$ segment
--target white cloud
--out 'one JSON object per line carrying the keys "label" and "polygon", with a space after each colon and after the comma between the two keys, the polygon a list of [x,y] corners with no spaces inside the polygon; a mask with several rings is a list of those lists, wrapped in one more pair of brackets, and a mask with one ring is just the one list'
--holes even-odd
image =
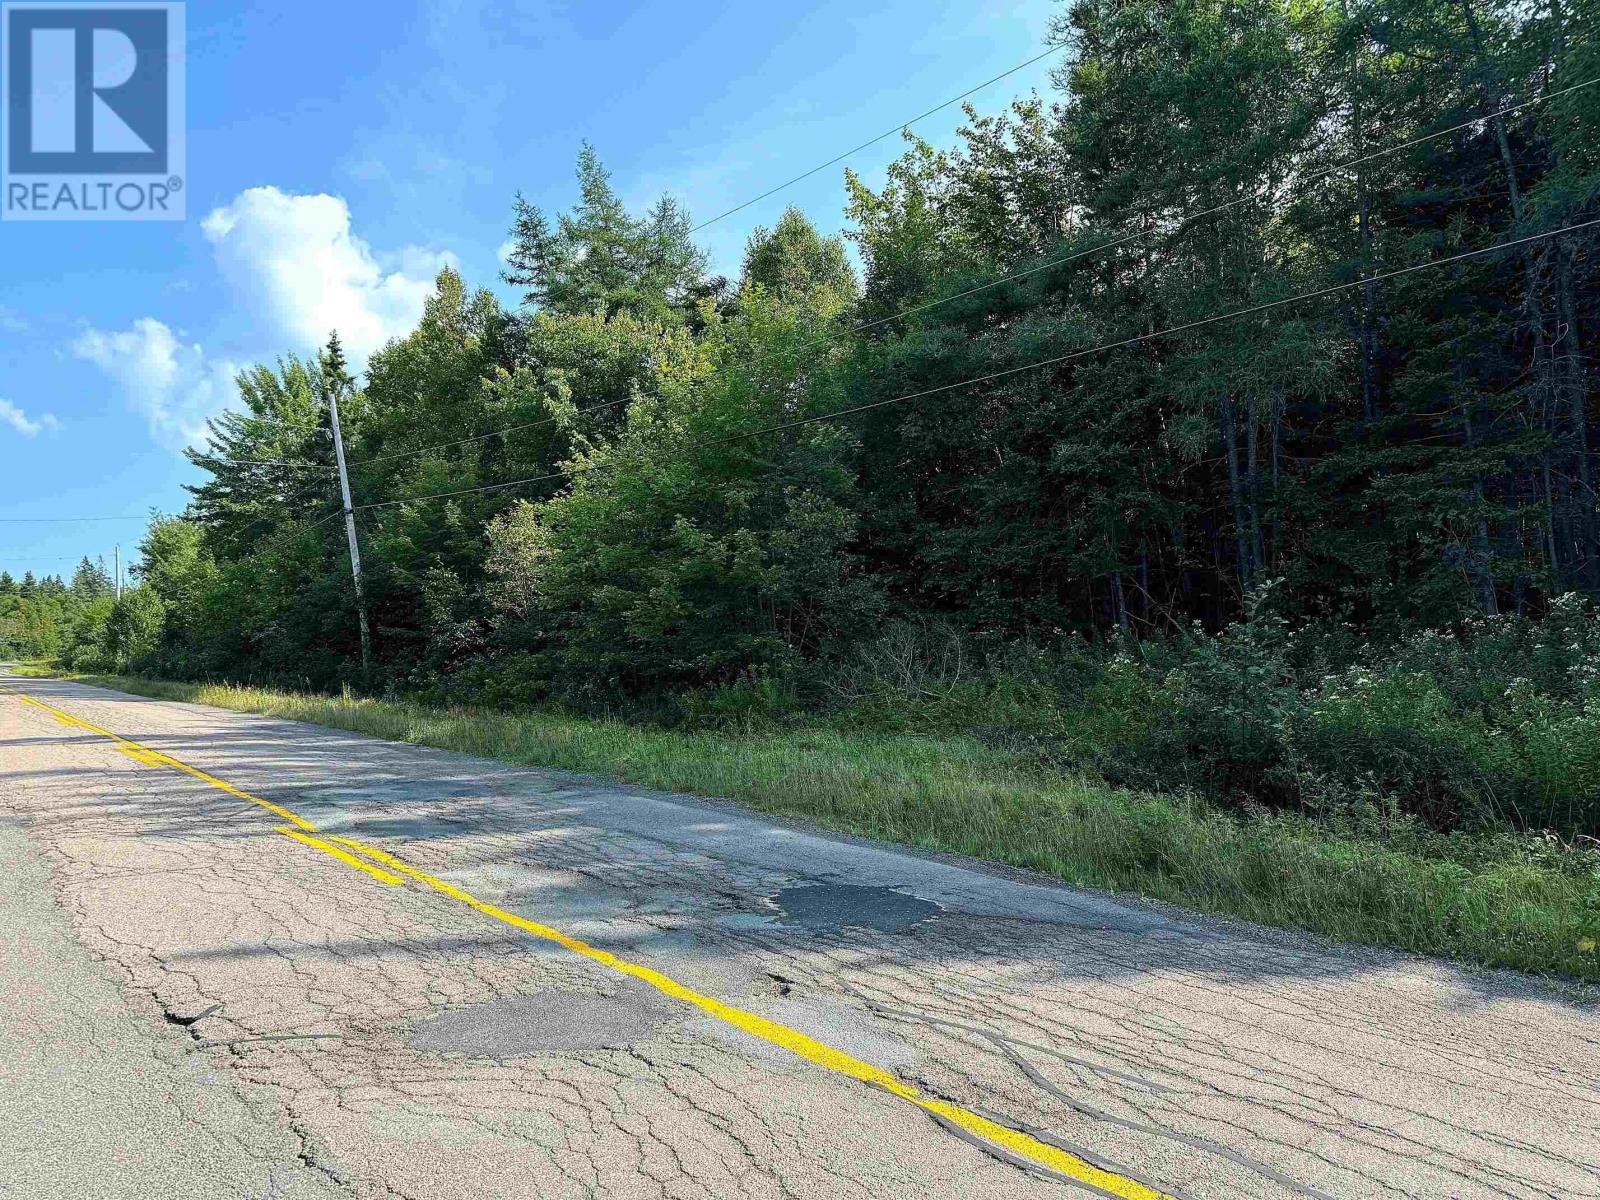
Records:
{"label": "white cloud", "polygon": [[352,232],[350,211],[344,199],[326,194],[298,195],[269,186],[244,190],[229,204],[213,211],[201,224],[223,274],[242,301],[297,353],[312,353],[335,329],[357,366],[390,339],[408,333],[419,318],[438,271],[457,262],[450,253],[412,246],[381,255]]}
{"label": "white cloud", "polygon": [[0,397],[0,423],[8,425],[23,436],[31,438],[46,430],[53,432],[61,428],[61,423],[53,414],[47,413],[40,414],[37,418],[30,418],[20,407]]}
{"label": "white cloud", "polygon": [[[457,262],[448,252],[412,245],[379,254],[352,232],[349,209],[342,199],[328,195],[294,195],[270,186],[243,191],[229,204],[212,212],[201,225],[222,273],[239,303],[262,321],[271,350],[312,354],[337,329],[356,368],[391,338],[407,334],[420,317],[438,271]],[[86,329],[71,343],[71,354],[95,365],[116,384],[131,407],[145,416],[157,441],[176,448],[199,440],[207,422],[235,399],[238,363],[208,357],[201,345],[189,342],[160,320],[147,315],[123,330]],[[53,416],[32,421],[9,405],[0,409],[0,418],[30,435],[55,424]]]}
{"label": "white cloud", "polygon": [[72,354],[97,366],[116,383],[131,406],[146,417],[153,435],[161,442],[175,448],[195,442],[204,434],[206,420],[220,413],[235,394],[234,378],[239,366],[226,361],[209,361],[199,344],[183,344],[168,326],[152,317],[138,318],[128,330],[108,332],[90,328],[71,343]]}
{"label": "white cloud", "polygon": [[414,278],[425,279],[429,292],[439,272],[446,268],[459,269],[459,261],[453,253],[414,245],[408,245],[395,252],[378,255],[377,260],[382,267],[396,274]]}

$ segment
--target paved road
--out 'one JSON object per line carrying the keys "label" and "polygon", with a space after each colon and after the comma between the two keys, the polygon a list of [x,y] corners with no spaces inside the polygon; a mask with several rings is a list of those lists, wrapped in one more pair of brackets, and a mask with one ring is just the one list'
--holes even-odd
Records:
{"label": "paved road", "polygon": [[0,822],[0,1066],[0,1197],[139,1197],[206,1200],[233,1195],[276,1195],[284,1199],[333,1200],[348,1194],[299,1159],[300,1141],[279,1115],[278,1099],[269,1088],[244,1085],[213,1056],[189,1053],[185,1038],[164,1037],[137,1001],[125,996],[105,964],[95,962],[75,938],[68,916],[53,902],[48,868],[15,824]]}
{"label": "paved road", "polygon": [[180,1146],[195,1196],[440,1198],[1033,1197],[1600,1197],[1600,1017],[1511,979],[1470,976],[1442,965],[1194,923],[1064,888],[783,827],[731,808],[288,723],[47,681],[7,680],[0,687],[0,860],[7,863],[0,966],[0,1193],[38,1199],[186,1195],[167,1183]]}

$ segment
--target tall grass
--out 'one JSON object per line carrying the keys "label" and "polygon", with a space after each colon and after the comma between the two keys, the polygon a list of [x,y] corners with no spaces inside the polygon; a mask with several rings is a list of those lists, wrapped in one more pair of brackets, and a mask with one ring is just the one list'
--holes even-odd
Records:
{"label": "tall grass", "polygon": [[1516,835],[1474,839],[1415,833],[1403,849],[1335,832],[1302,816],[1224,813],[1201,801],[1113,788],[963,735],[858,735],[817,728],[760,733],[684,732],[540,713],[521,714],[123,677],[77,676],[85,681],[133,693],[306,722],[513,762],[606,776],[649,788],[731,798],[757,810],[934,851],[953,852],[1046,873],[1073,884],[1167,900],[1197,910],[1354,941],[1576,979],[1600,981],[1600,857]]}

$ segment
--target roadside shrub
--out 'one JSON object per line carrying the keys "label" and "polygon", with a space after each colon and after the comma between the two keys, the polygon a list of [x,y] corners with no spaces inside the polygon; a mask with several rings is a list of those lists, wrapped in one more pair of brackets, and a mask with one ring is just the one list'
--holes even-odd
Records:
{"label": "roadside shrub", "polygon": [[1600,693],[1596,673],[1600,658],[1600,621],[1590,606],[1572,597],[1560,599],[1544,619],[1500,618],[1472,621],[1456,631],[1424,631],[1367,654],[1364,662],[1322,677],[1305,690],[1305,703],[1295,711],[1287,733],[1300,801],[1309,807],[1327,807],[1320,792],[1327,782],[1368,781],[1436,829],[1504,827],[1588,834],[1600,833]]}
{"label": "roadside shrub", "polygon": [[989,741],[1014,745],[1063,736],[1070,722],[1062,708],[1063,676],[1076,674],[1085,663],[1088,651],[1081,639],[1064,639],[1061,645],[1048,651],[1031,642],[1011,641],[991,646],[952,625],[933,621],[891,623],[877,638],[858,643],[836,668],[832,663],[815,690],[831,708],[835,725],[886,732],[969,733]]}
{"label": "roadside shrub", "polygon": [[1376,675],[1357,668],[1328,681],[1289,716],[1285,731],[1294,751],[1294,774],[1301,800],[1313,808],[1326,807],[1315,780],[1368,781],[1384,794],[1400,796],[1407,809],[1435,828],[1452,828],[1471,812],[1477,815],[1490,797],[1484,785],[1488,754],[1480,747],[1490,732],[1479,714],[1460,711],[1427,675],[1399,671]]}
{"label": "roadside shrub", "polygon": [[1285,723],[1299,700],[1287,658],[1287,631],[1277,619],[1235,625],[1210,638],[1197,631],[1184,643],[1184,663],[1167,675],[1174,698],[1173,713],[1184,754],[1195,766],[1184,779],[1215,795],[1232,795],[1264,802],[1280,799],[1276,767],[1285,758]]}
{"label": "roadside shrub", "polygon": [[1092,643],[1071,634],[1048,642],[992,642],[936,622],[900,623],[852,651],[826,685],[834,725],[890,733],[971,734],[992,745],[1030,751],[1054,766],[1091,770],[1112,783],[1175,794],[1194,792],[1225,808],[1295,810],[1363,836],[1402,838],[1408,829],[1525,830],[1600,835],[1600,621],[1591,604],[1566,596],[1541,618],[1501,617],[1379,641],[1337,622],[1292,629],[1266,611],[1213,635],[1193,628],[1180,636]]}
{"label": "roadside shrub", "polygon": [[802,710],[792,673],[780,674],[764,670],[751,670],[729,683],[688,692],[675,699],[677,722],[693,727],[704,726],[752,731],[770,728],[800,714]]}

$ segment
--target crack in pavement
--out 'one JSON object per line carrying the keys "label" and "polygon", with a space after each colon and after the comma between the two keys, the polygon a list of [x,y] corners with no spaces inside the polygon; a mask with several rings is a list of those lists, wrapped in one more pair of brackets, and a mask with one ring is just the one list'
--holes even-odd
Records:
{"label": "crack in pavement", "polygon": [[[1194,1197],[1600,1196],[1599,1038],[1593,1016],[1514,979],[1482,980],[1438,964],[1177,922],[1135,907],[782,828],[727,808],[301,726],[56,683],[51,699],[191,770],[160,770],[14,702],[0,699],[0,808],[18,814],[55,869],[54,892],[87,948],[161,1009],[187,1015],[208,1005],[206,1051],[239,1084],[268,1089],[349,1194],[368,1196],[959,1196],[1019,1198],[1060,1194],[1060,1184],[1018,1171],[930,1122],[907,1122],[893,1100],[799,1067],[704,1015],[652,1028],[631,1044],[489,1057],[414,1048],[410,1033],[427,1018],[555,992],[608,995],[605,971],[529,941],[498,935],[476,913],[416,880],[387,887],[314,846],[287,858],[269,846],[282,837],[238,821],[246,786],[319,828],[290,827],[335,847],[369,846],[521,920],[549,921],[602,953],[649,964],[675,980],[888,1070],[891,1080],[978,1113],[1083,1160],[1128,1164],[1170,1194]],[[940,919],[894,933],[858,928],[810,931],[780,924],[764,898],[821,881],[900,889],[941,905]],[[252,1040],[323,1029],[339,1040]],[[226,798],[205,780],[234,780]]]}

